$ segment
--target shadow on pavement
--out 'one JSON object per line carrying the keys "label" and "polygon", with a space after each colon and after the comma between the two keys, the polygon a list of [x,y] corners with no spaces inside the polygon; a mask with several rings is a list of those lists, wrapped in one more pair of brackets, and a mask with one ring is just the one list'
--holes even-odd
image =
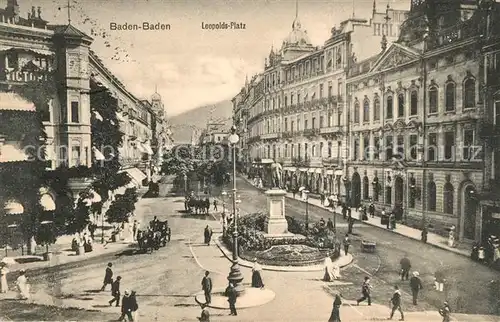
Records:
{"label": "shadow on pavement", "polygon": [[90,290],[84,290],[84,293],[95,293],[93,294],[101,293],[101,290],[99,289],[94,289]]}

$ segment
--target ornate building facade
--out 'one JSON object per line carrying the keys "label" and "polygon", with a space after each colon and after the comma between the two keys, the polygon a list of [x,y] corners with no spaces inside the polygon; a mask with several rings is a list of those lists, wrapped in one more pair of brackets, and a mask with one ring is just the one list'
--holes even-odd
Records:
{"label": "ornate building facade", "polygon": [[345,181],[351,203],[357,205],[373,199],[380,209],[403,208],[404,221],[417,227],[429,224],[436,230],[442,232],[447,227],[456,226],[460,239],[477,240],[481,235],[481,221],[478,193],[483,187],[484,149],[479,136],[481,120],[485,115],[485,98],[483,94],[484,72],[479,40],[486,13],[472,1],[421,0],[412,2],[409,17],[402,26],[400,39],[377,55],[352,66],[349,70],[348,91],[350,150],[348,173]]}

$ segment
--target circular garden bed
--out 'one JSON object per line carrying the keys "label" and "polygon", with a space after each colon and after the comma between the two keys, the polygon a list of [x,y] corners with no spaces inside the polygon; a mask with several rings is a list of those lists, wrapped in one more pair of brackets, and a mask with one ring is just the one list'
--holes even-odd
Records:
{"label": "circular garden bed", "polygon": [[240,257],[251,262],[257,257],[258,262],[264,265],[275,266],[307,266],[321,264],[329,251],[326,249],[319,249],[304,245],[277,245],[262,251],[250,250],[246,250],[240,253]]}

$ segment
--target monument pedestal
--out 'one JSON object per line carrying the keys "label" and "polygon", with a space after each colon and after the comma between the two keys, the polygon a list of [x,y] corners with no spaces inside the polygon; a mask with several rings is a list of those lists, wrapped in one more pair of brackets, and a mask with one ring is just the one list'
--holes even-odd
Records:
{"label": "monument pedestal", "polygon": [[288,232],[288,225],[287,221],[285,217],[285,199],[286,191],[282,190],[278,188],[273,188],[273,189],[266,191],[268,211],[268,216],[265,221],[265,237],[274,238],[292,237],[295,235]]}

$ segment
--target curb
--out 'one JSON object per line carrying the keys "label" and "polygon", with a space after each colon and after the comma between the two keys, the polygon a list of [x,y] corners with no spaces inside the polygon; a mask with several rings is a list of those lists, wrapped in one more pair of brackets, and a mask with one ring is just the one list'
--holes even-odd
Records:
{"label": "curb", "polygon": [[[443,250],[451,252],[469,258],[471,254],[464,253],[457,249],[452,249],[444,247],[439,244],[426,242],[425,244]],[[354,220],[358,221],[363,224],[383,230],[387,230],[386,228],[367,222],[359,220],[358,218],[354,218]],[[420,239],[409,236],[397,231],[392,230],[392,233],[417,241],[421,242]],[[309,206],[312,206],[324,210],[334,213],[337,213],[326,208],[309,202]],[[262,191],[267,190],[264,188],[260,188],[253,186],[253,184],[245,178],[242,178],[247,182],[255,188]],[[291,200],[296,200],[300,202],[304,202],[302,200],[298,199],[285,195],[285,197]]]}
{"label": "curb", "polygon": [[[315,272],[324,271],[324,265],[302,266],[289,266],[291,267],[283,266],[279,266],[261,265],[262,269],[267,271],[286,272]],[[226,247],[221,244],[219,240],[220,235],[213,239],[215,243],[220,250],[226,258],[230,261],[232,261],[232,255]],[[346,256],[341,256],[333,262],[334,264],[342,259],[342,263],[339,263],[339,267],[342,268],[347,266],[353,262],[353,258],[351,254],[348,254],[346,259]],[[249,268],[253,267],[254,264],[239,257],[238,264],[243,267]],[[344,261],[344,257],[346,260]]]}

